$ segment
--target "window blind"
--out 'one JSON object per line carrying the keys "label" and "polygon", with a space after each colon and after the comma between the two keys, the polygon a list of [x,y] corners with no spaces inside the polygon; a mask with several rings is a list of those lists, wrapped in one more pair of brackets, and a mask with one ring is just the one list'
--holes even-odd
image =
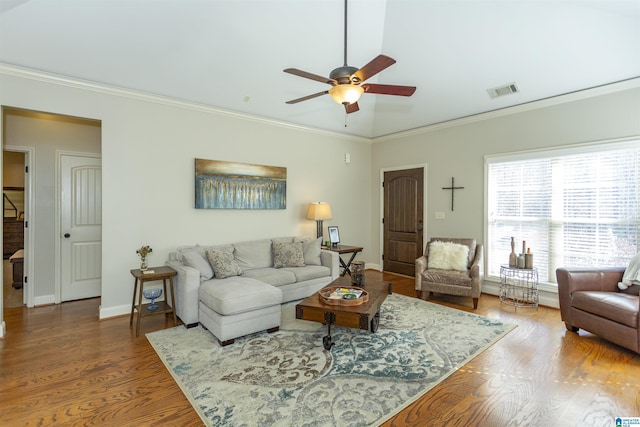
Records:
{"label": "window blind", "polygon": [[632,256],[638,252],[640,236],[640,140],[632,144],[590,146],[588,150],[560,150],[531,153],[520,159],[513,156],[496,156],[487,159],[487,270],[489,276],[499,276],[500,265],[508,264],[511,236],[515,238],[515,252],[522,252],[522,240],[534,255],[534,263],[541,281],[555,283],[555,269],[561,267],[626,266]]}

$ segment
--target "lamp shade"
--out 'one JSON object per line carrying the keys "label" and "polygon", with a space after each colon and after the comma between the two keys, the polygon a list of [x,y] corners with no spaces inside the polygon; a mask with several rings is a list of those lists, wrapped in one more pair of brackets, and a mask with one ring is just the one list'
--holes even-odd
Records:
{"label": "lamp shade", "polygon": [[323,220],[332,218],[332,214],[331,209],[329,204],[324,202],[314,202],[309,204],[307,215],[307,219],[316,220]]}
{"label": "lamp shade", "polygon": [[348,84],[339,84],[332,87],[328,90],[329,93],[335,101],[340,104],[350,104],[358,101],[360,97],[364,92],[364,88],[358,85]]}

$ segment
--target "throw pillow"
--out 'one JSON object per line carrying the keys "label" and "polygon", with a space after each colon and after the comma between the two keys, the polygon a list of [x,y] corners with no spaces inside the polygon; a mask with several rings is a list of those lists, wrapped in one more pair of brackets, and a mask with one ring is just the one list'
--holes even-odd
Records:
{"label": "throw pillow", "polygon": [[183,252],[183,259],[185,264],[196,269],[200,272],[200,276],[202,280],[207,280],[211,279],[214,275],[211,265],[199,252],[195,251],[188,252]]}
{"label": "throw pillow", "polygon": [[216,278],[222,279],[233,276],[238,276],[243,272],[235,260],[233,254],[233,250],[226,249],[228,250],[211,250],[206,252],[209,263],[210,263]]}
{"label": "throw pillow", "polygon": [[429,244],[428,261],[428,268],[431,269],[453,270],[466,271],[467,269],[469,248],[465,245],[448,242],[435,241]]}
{"label": "throw pillow", "polygon": [[305,265],[303,251],[303,244],[300,242],[295,242],[291,243],[272,243],[273,252],[274,268],[291,267],[301,267]]}
{"label": "throw pillow", "polygon": [[303,242],[303,251],[304,261],[305,265],[322,265],[321,260],[321,253],[322,237],[316,239],[312,239],[308,237],[295,237],[294,242]]}

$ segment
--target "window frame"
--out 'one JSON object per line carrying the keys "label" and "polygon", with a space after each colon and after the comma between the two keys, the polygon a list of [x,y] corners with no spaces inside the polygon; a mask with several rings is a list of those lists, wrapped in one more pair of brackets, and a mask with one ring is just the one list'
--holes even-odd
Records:
{"label": "window frame", "polygon": [[[483,223],[484,227],[485,265],[486,279],[499,282],[499,276],[490,272],[490,229],[490,206],[489,169],[491,164],[551,158],[617,150],[637,149],[640,142],[640,135],[630,137],[598,141],[580,144],[544,148],[507,153],[484,155],[484,201],[485,205]],[[549,289],[554,288],[557,292],[557,285],[554,277],[550,280],[546,277],[540,277],[540,284]],[[515,247],[518,254],[522,240],[518,241],[517,235]],[[553,273],[549,271],[549,276],[554,276],[555,272],[555,267]],[[503,264],[508,264],[508,258]],[[640,247],[636,248],[640,252]]]}

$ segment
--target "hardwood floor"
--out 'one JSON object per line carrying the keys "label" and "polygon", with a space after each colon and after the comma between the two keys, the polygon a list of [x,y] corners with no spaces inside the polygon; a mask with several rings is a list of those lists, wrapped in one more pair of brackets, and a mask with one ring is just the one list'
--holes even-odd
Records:
{"label": "hardwood floor", "polygon": [[[4,310],[8,336],[0,340],[0,426],[61,425],[142,426],[152,425],[201,426],[202,422],[143,335],[148,332],[173,325],[172,320],[160,315],[143,319],[140,337],[135,338],[135,328],[129,328],[129,316],[101,321],[97,319],[99,298],[31,309],[15,308]],[[514,330],[389,421],[383,426],[545,426],[568,425],[613,426],[615,417],[640,417],[640,356],[581,331],[579,335],[566,331],[557,310],[549,308],[519,309],[501,305],[497,297],[482,295],[477,311],[472,310],[471,298],[438,296],[430,301],[519,325]],[[384,278],[394,282],[394,292],[414,296],[413,279],[384,273]],[[367,270],[367,276],[381,274]]]}

